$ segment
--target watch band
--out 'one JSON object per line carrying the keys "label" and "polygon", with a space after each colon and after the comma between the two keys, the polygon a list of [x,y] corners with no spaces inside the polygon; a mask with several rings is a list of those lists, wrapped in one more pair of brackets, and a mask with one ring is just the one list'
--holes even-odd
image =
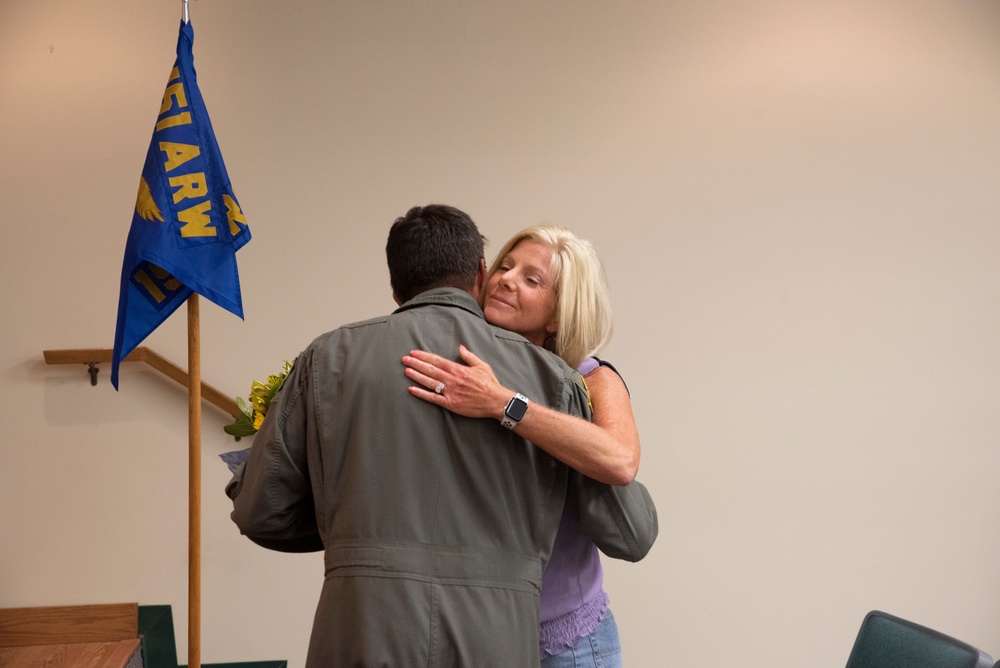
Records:
{"label": "watch band", "polygon": [[510,400],[504,410],[504,416],[501,421],[501,426],[509,430],[513,430],[523,417],[528,407],[529,399],[522,394],[516,393]]}

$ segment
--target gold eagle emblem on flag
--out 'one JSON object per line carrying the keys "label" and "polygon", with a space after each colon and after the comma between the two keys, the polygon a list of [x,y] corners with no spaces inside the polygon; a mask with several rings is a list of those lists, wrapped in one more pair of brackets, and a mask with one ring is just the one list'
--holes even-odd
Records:
{"label": "gold eagle emblem on flag", "polygon": [[165,222],[162,214],[155,202],[150,189],[145,179],[141,176],[136,202],[136,211],[141,218],[148,221],[156,220],[160,222]]}

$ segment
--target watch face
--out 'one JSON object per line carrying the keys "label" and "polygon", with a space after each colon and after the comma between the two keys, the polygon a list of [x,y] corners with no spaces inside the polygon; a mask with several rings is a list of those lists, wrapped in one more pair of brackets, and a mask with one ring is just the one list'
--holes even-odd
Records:
{"label": "watch face", "polygon": [[522,419],[526,411],[528,404],[522,399],[518,397],[514,397],[508,405],[505,411],[505,415],[506,415],[513,420],[518,421]]}

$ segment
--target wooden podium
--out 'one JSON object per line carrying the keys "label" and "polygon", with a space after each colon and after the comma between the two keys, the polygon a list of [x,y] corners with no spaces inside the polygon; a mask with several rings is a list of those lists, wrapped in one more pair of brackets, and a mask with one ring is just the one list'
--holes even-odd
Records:
{"label": "wooden podium", "polygon": [[134,603],[96,605],[0,609],[0,666],[7,668],[18,668],[87,666],[91,668],[123,668],[142,665],[140,640],[138,633],[138,605]]}

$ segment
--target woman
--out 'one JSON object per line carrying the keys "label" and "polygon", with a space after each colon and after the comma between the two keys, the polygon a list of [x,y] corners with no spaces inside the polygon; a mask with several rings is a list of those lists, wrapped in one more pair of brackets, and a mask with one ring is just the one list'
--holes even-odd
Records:
{"label": "woman", "polygon": [[[603,269],[592,245],[564,228],[542,224],[522,231],[505,244],[487,273],[481,301],[487,322],[519,333],[533,343],[551,349],[585,377],[594,410],[592,423],[531,403],[514,431],[585,475],[608,484],[625,485],[635,477],[640,455],[639,439],[626,386],[613,367],[592,356],[610,340],[612,329],[610,301]],[[563,517],[549,562],[543,574],[540,606],[542,667],[622,664],[617,628],[602,586],[603,574],[596,546],[578,531],[575,518],[568,512]],[[500,385],[489,366],[463,346],[459,346],[463,365],[420,350],[403,359],[407,376],[422,386],[409,388],[413,395],[468,417],[491,417],[502,421],[505,406],[515,392]],[[446,392],[433,392],[442,382]]]}

